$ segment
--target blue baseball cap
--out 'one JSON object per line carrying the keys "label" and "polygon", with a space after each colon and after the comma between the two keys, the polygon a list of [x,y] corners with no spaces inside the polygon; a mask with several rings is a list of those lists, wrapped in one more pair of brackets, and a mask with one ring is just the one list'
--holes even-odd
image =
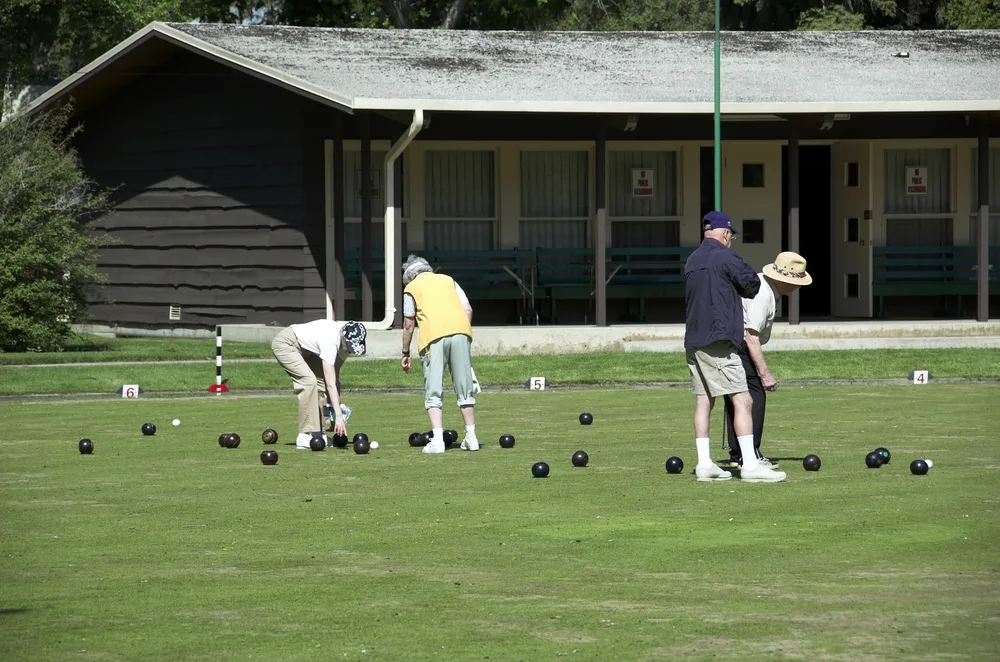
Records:
{"label": "blue baseball cap", "polygon": [[711,211],[703,218],[703,231],[714,229],[728,229],[735,235],[741,234],[734,227],[730,218],[727,214],[719,211]]}

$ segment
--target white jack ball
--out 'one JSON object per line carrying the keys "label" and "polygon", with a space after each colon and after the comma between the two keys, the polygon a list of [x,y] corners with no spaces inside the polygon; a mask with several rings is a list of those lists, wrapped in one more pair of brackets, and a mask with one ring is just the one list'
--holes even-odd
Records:
{"label": "white jack ball", "polygon": [[372,449],[376,449],[380,446],[379,445],[377,441],[372,441],[370,444],[370,448]]}
{"label": "white jack ball", "polygon": [[180,421],[179,419],[173,419],[172,424],[175,427],[179,426],[181,422]]}
{"label": "white jack ball", "polygon": [[928,467],[929,468],[933,467],[933,463],[930,459],[926,460],[925,461]]}

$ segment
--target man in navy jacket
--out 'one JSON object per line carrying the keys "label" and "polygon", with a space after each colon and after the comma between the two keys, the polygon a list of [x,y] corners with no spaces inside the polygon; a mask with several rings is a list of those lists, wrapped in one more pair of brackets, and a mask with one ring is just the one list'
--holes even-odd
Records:
{"label": "man in navy jacket", "polygon": [[754,451],[753,423],[745,371],[738,353],[744,337],[742,298],[753,298],[758,292],[761,284],[756,272],[730,246],[737,232],[728,216],[717,210],[706,215],[703,221],[703,242],[687,259],[685,271],[686,323],[685,344],[686,358],[692,377],[692,388],[696,398],[694,422],[698,460],[695,471],[699,483],[731,479],[731,473],[720,468],[711,460],[709,435],[711,412],[717,397],[729,395],[734,408],[734,426],[744,461],[740,479],[749,482],[779,482],[785,479],[785,473],[772,470],[759,462]]}

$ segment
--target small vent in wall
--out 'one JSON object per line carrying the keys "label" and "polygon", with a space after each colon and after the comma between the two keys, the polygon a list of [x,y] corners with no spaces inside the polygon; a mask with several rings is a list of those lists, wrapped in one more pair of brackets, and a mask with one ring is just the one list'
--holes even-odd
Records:
{"label": "small vent in wall", "polygon": [[181,306],[177,305],[171,305],[169,308],[169,321],[179,321],[181,318]]}

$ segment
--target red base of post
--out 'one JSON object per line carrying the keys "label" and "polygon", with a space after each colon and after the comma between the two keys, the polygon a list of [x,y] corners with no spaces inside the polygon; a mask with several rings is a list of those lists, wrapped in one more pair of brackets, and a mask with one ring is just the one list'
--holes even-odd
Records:
{"label": "red base of post", "polygon": [[213,384],[207,389],[211,393],[220,393],[227,392],[230,390],[226,384]]}

